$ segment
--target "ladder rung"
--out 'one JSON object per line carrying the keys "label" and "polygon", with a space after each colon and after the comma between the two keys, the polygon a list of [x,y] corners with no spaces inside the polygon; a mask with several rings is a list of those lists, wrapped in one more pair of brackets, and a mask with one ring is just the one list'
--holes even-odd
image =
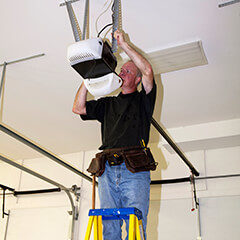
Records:
{"label": "ladder rung", "polygon": [[90,238],[91,231],[94,221],[94,240],[102,240],[102,220],[112,220],[125,219],[129,219],[129,240],[145,240],[144,235],[142,223],[142,215],[141,211],[136,208],[115,208],[109,209],[90,209],[89,212],[89,221],[86,234],[85,236],[85,240],[89,240]]}
{"label": "ladder rung", "polygon": [[123,219],[127,219],[130,217],[128,216],[132,214],[136,215],[139,220],[142,219],[142,215],[141,211],[136,208],[109,208],[105,209],[90,209],[89,212],[89,216],[102,216],[102,220],[110,220]]}

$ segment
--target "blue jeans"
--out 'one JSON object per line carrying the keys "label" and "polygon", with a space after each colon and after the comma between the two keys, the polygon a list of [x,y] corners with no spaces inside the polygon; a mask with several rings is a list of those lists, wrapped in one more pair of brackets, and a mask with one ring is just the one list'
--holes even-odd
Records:
{"label": "blue jeans", "polygon": [[[121,208],[134,207],[139,209],[142,213],[143,217],[142,221],[145,235],[146,240],[146,228],[149,205],[150,179],[150,172],[148,171],[141,172],[135,173],[131,173],[126,167],[125,163],[120,164],[122,165],[110,166],[107,161],[103,175],[98,178],[98,188],[101,208]],[[122,224],[122,220],[104,220],[103,223],[103,234],[104,240],[122,240],[121,235],[122,233],[121,228]],[[128,220],[126,220],[126,229],[128,233]]]}

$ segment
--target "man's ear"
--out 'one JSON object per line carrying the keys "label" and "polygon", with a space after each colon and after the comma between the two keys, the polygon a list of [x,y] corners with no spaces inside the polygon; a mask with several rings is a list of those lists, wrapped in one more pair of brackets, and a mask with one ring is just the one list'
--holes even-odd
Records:
{"label": "man's ear", "polygon": [[137,76],[139,77],[136,77],[135,82],[137,86],[141,81],[141,77]]}

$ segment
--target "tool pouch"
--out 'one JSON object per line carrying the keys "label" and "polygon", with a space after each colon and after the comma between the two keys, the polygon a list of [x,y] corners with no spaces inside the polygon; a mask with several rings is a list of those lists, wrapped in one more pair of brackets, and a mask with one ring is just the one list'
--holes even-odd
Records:
{"label": "tool pouch", "polygon": [[125,151],[123,155],[126,166],[130,172],[131,171],[133,173],[143,171],[156,170],[156,168],[158,164],[154,159],[152,154],[149,148],[146,148],[139,147]]}
{"label": "tool pouch", "polygon": [[112,166],[119,165],[123,163],[123,157],[122,155],[118,155],[119,153],[117,154],[113,154],[115,155],[110,154],[107,156],[107,160],[110,166]]}
{"label": "tool pouch", "polygon": [[104,173],[106,160],[106,154],[102,152],[96,154],[95,158],[93,158],[87,170],[89,172],[93,175],[97,176],[98,177],[102,175]]}

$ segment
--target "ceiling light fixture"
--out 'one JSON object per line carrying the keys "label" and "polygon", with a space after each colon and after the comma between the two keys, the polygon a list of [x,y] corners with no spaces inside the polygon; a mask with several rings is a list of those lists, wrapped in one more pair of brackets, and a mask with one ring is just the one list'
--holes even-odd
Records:
{"label": "ceiling light fixture", "polygon": [[170,72],[183,69],[194,67],[207,64],[208,62],[204,52],[203,46],[201,41],[198,41],[194,42],[182,45],[153,52],[147,54],[147,57],[151,63],[153,67],[155,75],[156,74]]}

